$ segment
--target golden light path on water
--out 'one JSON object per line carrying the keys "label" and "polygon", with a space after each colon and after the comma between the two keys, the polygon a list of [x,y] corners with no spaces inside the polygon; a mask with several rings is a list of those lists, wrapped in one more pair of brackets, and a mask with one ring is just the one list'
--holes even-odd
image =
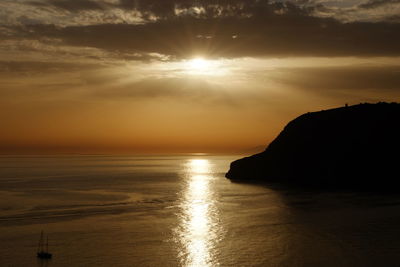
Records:
{"label": "golden light path on water", "polygon": [[215,193],[212,185],[213,181],[212,171],[210,161],[203,159],[193,159],[186,162],[186,177],[184,189],[180,204],[181,212],[179,216],[179,225],[177,228],[177,237],[181,250],[179,254],[180,259],[183,266],[191,267],[208,266],[218,266],[215,256],[215,245],[220,241],[221,226],[219,222],[219,216],[216,204]]}

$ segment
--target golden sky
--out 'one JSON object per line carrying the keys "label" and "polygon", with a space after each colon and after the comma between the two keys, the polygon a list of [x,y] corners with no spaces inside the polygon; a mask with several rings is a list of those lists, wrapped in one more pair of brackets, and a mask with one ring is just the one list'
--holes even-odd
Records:
{"label": "golden sky", "polygon": [[362,102],[400,101],[400,2],[391,0],[310,0],[306,1],[218,0],[199,1],[173,0],[1,0],[0,5],[0,153],[160,153],[183,152],[246,152],[260,146],[266,146],[290,120],[302,113]]}

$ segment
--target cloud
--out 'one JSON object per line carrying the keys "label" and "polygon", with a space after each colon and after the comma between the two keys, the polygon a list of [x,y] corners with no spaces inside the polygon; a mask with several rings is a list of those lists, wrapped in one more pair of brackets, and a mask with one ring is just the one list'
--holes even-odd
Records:
{"label": "cloud", "polygon": [[102,66],[97,64],[41,62],[0,62],[1,94],[4,101],[23,99],[30,101],[34,99],[50,100],[65,99],[73,99],[77,101],[124,102],[168,101],[197,103],[201,105],[216,104],[223,106],[241,107],[250,105],[261,106],[272,101],[283,101],[293,95],[307,95],[311,94],[329,96],[346,93],[348,95],[368,95],[394,97],[400,97],[400,66],[395,59],[389,61],[385,58],[369,60],[363,60],[355,65],[342,60],[335,63],[335,59],[330,59],[331,63],[314,59],[289,63],[291,59],[250,61],[243,59],[235,63],[237,67],[232,68],[226,76],[206,77],[184,74],[178,69],[159,69],[158,65],[167,63],[157,63],[125,64],[113,66]]}
{"label": "cloud", "polygon": [[43,24],[51,24],[60,27],[75,25],[90,25],[106,23],[129,23],[131,24],[144,23],[140,13],[134,10],[126,10],[116,7],[105,1],[100,2],[96,1],[80,0],[69,1],[65,0],[43,1],[24,1],[4,0],[0,2],[0,25],[5,26],[17,26]]}
{"label": "cloud", "polygon": [[156,76],[147,72],[141,73],[138,66],[105,67],[94,64],[54,62],[14,61],[0,61],[0,99],[5,102],[41,100],[40,101],[68,99],[79,101],[86,100],[103,102],[114,101],[137,101],[163,99],[170,99],[194,102],[203,104],[216,103],[227,105],[232,105],[232,99],[226,88],[212,81],[198,77],[192,76],[166,77]]}
{"label": "cloud", "polygon": [[[208,98],[214,98],[219,92],[213,85],[202,79],[163,78],[149,77],[138,81],[133,81],[127,84],[121,85],[112,85],[112,80],[108,85],[96,90],[92,91],[93,95],[98,97],[105,98],[129,99],[130,98],[147,98],[172,97],[177,98],[196,99],[201,101]],[[225,99],[222,96],[221,99]]]}
{"label": "cloud", "polygon": [[282,84],[307,91],[318,92],[322,93],[330,91],[345,91],[358,94],[361,92],[374,91],[383,95],[389,93],[400,94],[400,65],[393,65],[391,66],[348,66],[326,67],[288,68],[283,68],[276,74],[272,73],[272,79]]}
{"label": "cloud", "polygon": [[72,26],[60,28],[52,25],[31,25],[20,29],[20,35],[30,39],[52,38],[62,40],[63,44],[68,46],[91,47],[112,51],[117,51],[125,53],[156,53],[173,56],[177,58],[188,57],[198,54],[202,54],[210,57],[285,56],[386,56],[400,55],[400,24],[356,22],[344,24],[332,19],[317,18],[305,16],[284,16],[275,15],[263,18],[222,18],[208,19],[184,18],[175,20],[159,21],[140,25],[118,24],[107,24],[84,26]]}
{"label": "cloud", "polygon": [[66,71],[69,72],[75,72],[80,71],[83,69],[94,68],[98,68],[98,64],[81,64],[66,62],[50,62],[28,61],[0,61],[0,76],[6,77],[13,74],[18,75],[33,75],[43,73],[48,73],[46,74],[64,72]]}
{"label": "cloud", "polygon": [[372,0],[342,1],[344,2],[336,1],[326,1],[308,0],[306,2],[312,12],[313,15],[319,17],[327,17],[334,18],[342,22],[348,23],[355,22],[379,22],[398,23],[399,21],[392,18],[400,16],[400,1],[396,0]]}
{"label": "cloud", "polygon": [[67,11],[73,12],[85,10],[103,10],[107,8],[105,5],[99,2],[87,0],[76,0],[72,1],[68,0],[53,0],[51,1],[30,1],[29,4],[39,7],[47,7],[51,6],[62,9],[69,10]]}
{"label": "cloud", "polygon": [[[399,19],[400,6],[386,10],[383,5],[395,5],[398,1],[384,1],[354,2],[349,6],[340,5],[338,0],[334,5],[324,1],[288,1],[278,2],[250,0],[235,0],[229,1],[217,0],[204,2],[180,0],[122,0],[118,1],[94,0],[76,0],[72,1],[60,0],[25,1],[19,2],[5,0],[0,5],[0,15],[2,22],[0,28],[0,36],[7,42],[24,42],[33,41],[47,44],[43,51],[49,51],[49,46],[58,47],[66,47],[70,50],[74,47],[82,49],[92,48],[122,59],[146,60],[157,59],[148,55],[155,54],[160,55],[159,59],[168,57],[172,60],[200,54],[210,57],[265,57],[320,56],[391,56],[400,54],[400,26]],[[375,16],[374,22],[365,22],[357,21],[358,14],[362,17]],[[2,45],[2,51],[12,50]],[[20,52],[26,51],[21,45]],[[48,40],[58,40],[51,44]],[[348,23],[340,22],[340,18]]]}
{"label": "cloud", "polygon": [[400,3],[400,0],[370,0],[369,2],[363,3],[358,6],[360,8],[367,9],[371,9],[387,5],[392,4],[396,4]]}

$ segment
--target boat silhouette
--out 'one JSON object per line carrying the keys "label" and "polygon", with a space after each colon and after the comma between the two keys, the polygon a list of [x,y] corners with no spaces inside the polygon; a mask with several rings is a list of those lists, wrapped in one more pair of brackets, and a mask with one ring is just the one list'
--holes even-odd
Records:
{"label": "boat silhouette", "polygon": [[43,259],[50,259],[52,258],[52,254],[48,252],[48,237],[46,237],[46,244],[44,241],[44,235],[42,230],[38,246],[37,255],[38,258]]}

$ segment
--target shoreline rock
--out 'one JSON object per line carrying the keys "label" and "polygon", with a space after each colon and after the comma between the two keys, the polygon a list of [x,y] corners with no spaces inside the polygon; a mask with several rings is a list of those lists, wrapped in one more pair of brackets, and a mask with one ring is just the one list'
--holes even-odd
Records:
{"label": "shoreline rock", "polygon": [[264,152],[232,162],[226,177],[234,181],[258,181],[296,185],[302,185],[332,188],[386,188],[395,186],[397,191],[400,184],[399,170],[400,162],[400,104],[394,103],[367,104],[348,106],[322,111],[306,113],[289,122],[276,139],[272,141]]}

